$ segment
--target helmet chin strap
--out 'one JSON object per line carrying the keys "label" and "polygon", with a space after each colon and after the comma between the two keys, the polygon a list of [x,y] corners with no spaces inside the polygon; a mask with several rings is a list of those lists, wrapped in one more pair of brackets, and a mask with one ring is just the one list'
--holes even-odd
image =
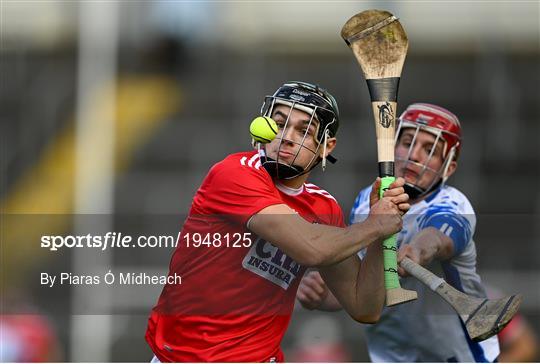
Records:
{"label": "helmet chin strap", "polygon": [[423,198],[437,189],[442,185],[442,179],[439,179],[439,181],[431,186],[429,189],[423,189],[408,182],[405,183],[404,187],[405,193],[407,193],[411,201],[417,200]]}
{"label": "helmet chin strap", "polygon": [[403,186],[406,194],[409,195],[410,200],[415,200],[425,193],[425,190],[421,189],[418,187],[408,182]]}
{"label": "helmet chin strap", "polygon": [[283,163],[278,162],[270,157],[264,156],[266,157],[261,157],[262,165],[272,177],[280,179],[291,179],[299,176],[307,172],[303,168],[297,165],[287,165]]}
{"label": "helmet chin strap", "polygon": [[301,166],[293,164],[289,165],[279,162],[272,158],[268,157],[264,148],[260,148],[259,152],[261,164],[273,178],[284,179],[291,179],[306,173],[309,171],[304,170]]}
{"label": "helmet chin strap", "polygon": [[[329,136],[329,130],[324,130],[323,149],[323,157],[316,157],[321,147],[321,142],[318,142],[316,150],[314,151],[304,146],[304,140],[299,144],[300,148],[305,148],[311,152],[313,156],[308,165],[311,165],[308,169],[296,164],[286,164],[279,161],[279,157],[277,160],[272,158],[267,155],[265,145],[264,147],[258,144],[261,164],[273,178],[289,180],[310,172],[314,168],[322,161],[323,172],[326,166],[326,156],[327,144]],[[335,159],[328,158],[328,160],[334,163]],[[297,154],[300,152],[300,149]]]}
{"label": "helmet chin strap", "polygon": [[[316,167],[320,162],[326,164],[326,158],[320,158],[307,169],[295,164],[289,165],[278,161],[272,158],[267,156],[264,148],[260,148],[259,152],[261,164],[273,178],[282,179],[292,179],[302,175],[308,173]],[[326,143],[325,143],[323,156],[325,155],[326,149]],[[320,144],[315,152],[315,154],[320,149]],[[325,142],[328,135],[325,133]],[[310,165],[313,161],[313,158],[310,163]],[[324,172],[324,165],[323,170]]]}

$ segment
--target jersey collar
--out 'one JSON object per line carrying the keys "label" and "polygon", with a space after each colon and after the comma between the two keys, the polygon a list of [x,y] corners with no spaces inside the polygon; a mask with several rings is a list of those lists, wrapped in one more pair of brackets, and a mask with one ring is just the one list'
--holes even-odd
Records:
{"label": "jersey collar", "polygon": [[276,188],[287,195],[292,196],[296,196],[300,194],[304,191],[304,185],[298,188],[292,188],[284,185],[278,182],[275,183]]}

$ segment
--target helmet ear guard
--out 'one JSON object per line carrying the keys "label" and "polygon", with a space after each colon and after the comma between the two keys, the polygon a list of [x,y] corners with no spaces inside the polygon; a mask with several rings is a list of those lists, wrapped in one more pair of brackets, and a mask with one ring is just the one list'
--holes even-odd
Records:
{"label": "helmet ear guard", "polygon": [[456,151],[456,147],[455,146],[450,149],[443,165],[442,176],[442,182],[444,185],[449,177],[448,174],[448,170],[450,166],[451,162],[457,159]]}
{"label": "helmet ear guard", "polygon": [[323,146],[323,154],[321,166],[322,166],[322,170],[324,171],[326,167],[326,162],[327,158],[326,153],[327,143],[329,135],[329,133],[327,129],[326,129],[324,133]]}

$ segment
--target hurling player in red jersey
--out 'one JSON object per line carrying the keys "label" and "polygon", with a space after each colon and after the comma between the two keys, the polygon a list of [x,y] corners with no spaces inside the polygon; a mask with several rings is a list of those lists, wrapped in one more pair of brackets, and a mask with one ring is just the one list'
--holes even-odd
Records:
{"label": "hurling player in red jersey", "polygon": [[[409,208],[408,195],[403,192],[404,179],[398,179],[381,200],[373,193],[370,215],[364,222],[345,227],[341,210],[337,202],[327,191],[307,182],[309,172],[320,163],[324,167],[327,161],[336,162],[330,154],[335,147],[339,118],[337,104],[330,94],[318,86],[302,82],[287,82],[271,96],[266,97],[260,115],[274,118],[279,128],[277,137],[270,143],[258,146],[256,151],[232,154],[213,166],[195,195],[179,241],[170,263],[169,274],[182,277],[181,284],[166,284],[149,318],[146,339],[155,355],[154,361],[199,362],[259,362],[284,360],[280,345],[290,319],[298,285],[307,267],[318,267],[330,289],[352,317],[359,322],[374,322],[378,320],[384,300],[382,244],[373,244],[401,229],[401,217]],[[361,261],[356,253],[367,246],[367,258]],[[373,190],[378,191],[378,179]]]}

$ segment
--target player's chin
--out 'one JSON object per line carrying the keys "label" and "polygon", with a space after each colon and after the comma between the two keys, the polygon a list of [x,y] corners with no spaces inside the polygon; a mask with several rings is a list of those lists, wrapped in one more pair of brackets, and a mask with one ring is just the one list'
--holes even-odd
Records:
{"label": "player's chin", "polygon": [[423,190],[425,190],[432,185],[432,179],[423,179],[419,181],[412,182],[410,183],[422,189]]}
{"label": "player's chin", "polygon": [[420,187],[424,189],[426,189],[434,185],[439,181],[440,177],[435,173],[430,171],[426,171],[426,172],[422,177],[416,184]]}

